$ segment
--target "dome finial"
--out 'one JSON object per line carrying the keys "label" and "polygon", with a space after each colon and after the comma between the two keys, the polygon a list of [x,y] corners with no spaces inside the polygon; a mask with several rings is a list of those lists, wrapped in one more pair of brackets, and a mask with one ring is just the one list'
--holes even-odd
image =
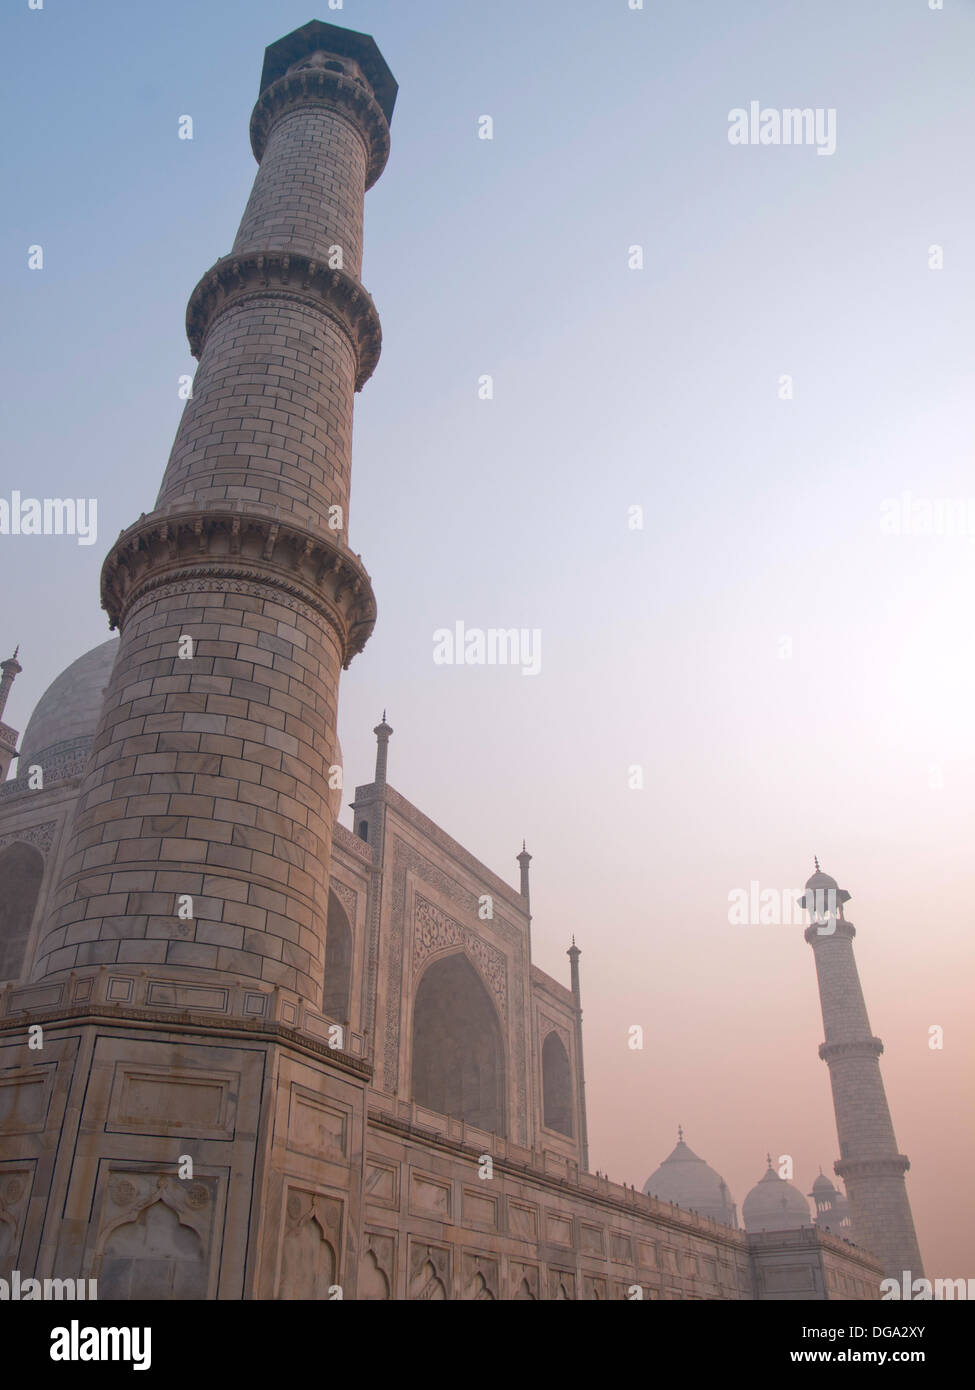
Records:
{"label": "dome finial", "polygon": [[814,860],[815,872],[820,872],[820,865],[818,860],[818,856],[814,856]]}
{"label": "dome finial", "polygon": [[683,1142],[684,1136],[682,1125],[678,1124],[678,1134],[679,1142]]}
{"label": "dome finial", "polygon": [[769,1170],[773,1169],[772,1168],[772,1161],[771,1154],[767,1152],[767,1161]]}

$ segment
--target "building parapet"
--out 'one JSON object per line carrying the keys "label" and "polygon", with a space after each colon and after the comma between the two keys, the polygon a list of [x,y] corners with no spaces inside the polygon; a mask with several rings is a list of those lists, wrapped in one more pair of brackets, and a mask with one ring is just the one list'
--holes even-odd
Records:
{"label": "building parapet", "polygon": [[531,1150],[495,1135],[391,1096],[373,1092],[370,1096],[368,1123],[426,1144],[433,1143],[475,1166],[482,1155],[490,1154],[496,1171],[528,1178],[537,1184],[620,1212],[649,1218],[656,1223],[746,1252],[748,1239],[745,1233],[648,1195],[627,1184],[616,1183],[603,1175],[583,1172],[574,1161],[550,1150]]}

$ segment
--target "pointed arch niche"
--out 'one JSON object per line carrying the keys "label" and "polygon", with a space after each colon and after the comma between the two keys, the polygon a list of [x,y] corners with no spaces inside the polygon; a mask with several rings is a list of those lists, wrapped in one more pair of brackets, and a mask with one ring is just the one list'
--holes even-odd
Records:
{"label": "pointed arch niche", "polygon": [[545,1038],[542,1049],[543,1124],[546,1128],[571,1138],[573,1134],[573,1115],[571,1070],[568,1056],[564,1044],[553,1029]]}
{"label": "pointed arch niche", "polygon": [[16,841],[0,851],[0,980],[19,978],[23,972],[27,945],[44,874],[44,858],[36,848],[20,841]]}
{"label": "pointed arch niche", "polygon": [[323,1014],[343,1024],[349,1023],[353,954],[353,933],[347,912],[334,891],[329,889],[324,971]]}
{"label": "pointed arch niche", "polygon": [[494,1134],[505,1135],[504,1043],[497,1012],[480,975],[464,953],[453,953],[433,961],[422,974],[414,1000],[412,1042],[412,1097],[417,1104],[464,1121]]}

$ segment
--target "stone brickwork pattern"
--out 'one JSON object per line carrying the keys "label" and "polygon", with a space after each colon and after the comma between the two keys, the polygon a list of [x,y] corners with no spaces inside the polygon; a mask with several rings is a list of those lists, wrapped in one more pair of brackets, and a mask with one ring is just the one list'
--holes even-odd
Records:
{"label": "stone brickwork pattern", "polygon": [[[258,980],[321,1003],[332,825],[327,774],[335,756],[339,674],[367,637],[375,614],[368,578],[343,541],[348,509],[353,395],[378,355],[378,319],[359,283],[364,193],[386,160],[388,125],[357,64],[319,51],[302,58],[262,91],[251,127],[259,169],[232,253],[194,292],[187,324],[201,364],[153,513],[122,534],[102,569],[103,602],[121,633],[120,650],[97,730],[60,883],[37,953],[35,979],[81,968],[124,963]],[[334,245],[342,249],[342,269],[321,273]]]}

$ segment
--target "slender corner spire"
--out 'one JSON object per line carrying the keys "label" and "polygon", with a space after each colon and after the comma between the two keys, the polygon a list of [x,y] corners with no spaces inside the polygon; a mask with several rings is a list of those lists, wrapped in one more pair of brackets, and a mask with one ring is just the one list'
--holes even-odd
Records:
{"label": "slender corner spire", "polygon": [[380,724],[375,727],[373,731],[377,739],[377,754],[374,781],[385,787],[387,776],[388,748],[389,740],[394,731],[386,719],[386,711],[384,710]]}
{"label": "slender corner spire", "polygon": [[2,718],[11,687],[16,677],[23,669],[17,659],[19,652],[19,643],[12,656],[0,664],[0,670],[3,674],[0,678],[0,718]]}
{"label": "slender corner spire", "polygon": [[573,934],[571,940],[572,944],[567,952],[570,960],[571,990],[575,1006],[575,1022],[577,1061],[577,1099],[580,1122],[580,1146],[583,1171],[588,1171],[589,1157],[583,1050],[581,995],[579,964],[581,952],[577,945]]}
{"label": "slender corner spire", "polygon": [[2,718],[10,691],[15,678],[23,670],[17,659],[19,651],[19,644],[12,657],[0,663],[0,732],[0,781],[5,780],[16,753],[19,732],[2,723]]}
{"label": "slender corner spire", "polygon": [[532,857],[526,850],[526,843],[523,839],[522,851],[516,856],[520,866],[520,891],[526,902],[530,904],[530,886],[529,867]]}

